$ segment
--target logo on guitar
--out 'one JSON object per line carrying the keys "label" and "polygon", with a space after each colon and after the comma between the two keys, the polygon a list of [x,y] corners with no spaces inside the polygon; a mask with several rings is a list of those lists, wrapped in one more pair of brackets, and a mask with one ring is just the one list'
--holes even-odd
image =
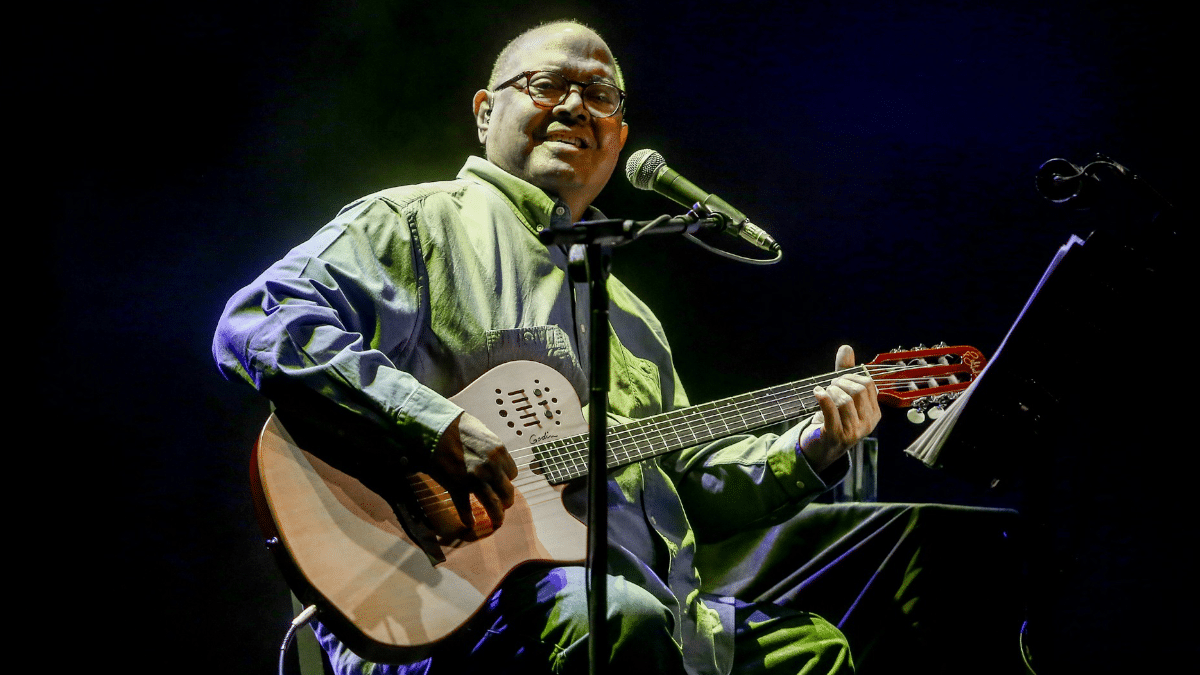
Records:
{"label": "logo on guitar", "polygon": [[972,374],[977,374],[981,372],[985,364],[985,360],[980,352],[973,350],[969,350],[963,356],[963,363],[969,367]]}
{"label": "logo on guitar", "polygon": [[532,444],[537,444],[556,439],[558,438],[558,435],[550,432],[547,432],[544,434],[530,437],[529,442]]}

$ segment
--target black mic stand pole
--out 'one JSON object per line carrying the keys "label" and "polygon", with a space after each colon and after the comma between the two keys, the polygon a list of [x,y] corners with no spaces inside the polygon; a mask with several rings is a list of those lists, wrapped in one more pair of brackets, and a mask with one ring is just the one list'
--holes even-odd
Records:
{"label": "black mic stand pole", "polygon": [[586,268],[589,286],[590,322],[589,478],[588,501],[589,524],[588,537],[589,565],[588,569],[589,603],[589,657],[592,675],[600,675],[606,671],[610,652],[607,625],[607,408],[610,375],[609,300],[607,281],[611,268],[612,246],[594,243],[586,246]]}
{"label": "black mic stand pole", "polygon": [[568,227],[542,230],[538,238],[545,244],[571,244],[568,269],[573,281],[586,280],[589,285],[590,316],[589,339],[590,369],[588,491],[588,564],[587,587],[589,602],[589,659],[591,675],[601,675],[606,671],[610,653],[610,641],[607,628],[607,406],[610,378],[609,296],[607,282],[611,269],[612,249],[614,245],[628,242],[644,234],[690,233],[703,228],[723,228],[726,224],[718,217],[699,218],[689,214],[662,222],[640,223],[627,220],[609,220],[576,223]]}

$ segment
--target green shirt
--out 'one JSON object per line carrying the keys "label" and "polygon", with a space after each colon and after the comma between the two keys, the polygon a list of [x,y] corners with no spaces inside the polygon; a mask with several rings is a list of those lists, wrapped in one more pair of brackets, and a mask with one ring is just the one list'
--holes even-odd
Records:
{"label": "green shirt", "polygon": [[[280,403],[315,391],[345,411],[388,429],[415,453],[431,453],[440,435],[463,410],[446,399],[494,366],[515,359],[539,360],[563,372],[586,404],[588,293],[567,277],[565,252],[541,243],[535,234],[555,222],[571,223],[565,204],[484,160],[471,157],[455,180],[392,188],[358,200],[229,300],[214,339],[214,354],[224,375],[245,379]],[[620,468],[610,475],[610,528],[610,569],[649,590],[676,614],[676,636],[691,671],[728,673],[732,658],[732,607],[702,602],[693,557],[697,541],[718,540],[751,524],[788,517],[826,487],[795,449],[800,426],[783,435],[739,436]],[[634,419],[688,405],[665,335],[650,310],[618,280],[610,277],[611,414]]]}

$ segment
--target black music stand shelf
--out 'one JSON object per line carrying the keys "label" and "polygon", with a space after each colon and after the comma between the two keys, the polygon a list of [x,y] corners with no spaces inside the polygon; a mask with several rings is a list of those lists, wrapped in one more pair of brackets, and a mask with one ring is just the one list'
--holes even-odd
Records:
{"label": "black music stand shelf", "polygon": [[1058,254],[998,351],[961,404],[939,443],[925,443],[922,461],[970,479],[1019,485],[1026,549],[1026,576],[1029,601],[1026,646],[1037,675],[1091,672],[1172,672],[1177,662],[1194,663],[1197,585],[1190,542],[1197,530],[1193,516],[1197,461],[1189,442],[1192,403],[1185,395],[1187,378],[1176,364],[1190,361],[1191,320],[1196,301],[1184,284],[1184,249],[1175,228],[1184,221],[1171,210],[1140,218],[1116,210],[1085,239],[1072,236]]}

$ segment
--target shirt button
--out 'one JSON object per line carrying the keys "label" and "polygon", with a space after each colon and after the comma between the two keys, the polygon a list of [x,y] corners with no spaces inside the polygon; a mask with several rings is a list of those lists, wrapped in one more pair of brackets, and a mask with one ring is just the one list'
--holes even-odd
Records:
{"label": "shirt button", "polygon": [[560,206],[555,209],[555,213],[558,215],[563,215],[564,211],[563,207]]}
{"label": "shirt button", "polygon": [[802,481],[797,481],[795,486],[799,489],[803,490],[805,487],[805,483]]}

